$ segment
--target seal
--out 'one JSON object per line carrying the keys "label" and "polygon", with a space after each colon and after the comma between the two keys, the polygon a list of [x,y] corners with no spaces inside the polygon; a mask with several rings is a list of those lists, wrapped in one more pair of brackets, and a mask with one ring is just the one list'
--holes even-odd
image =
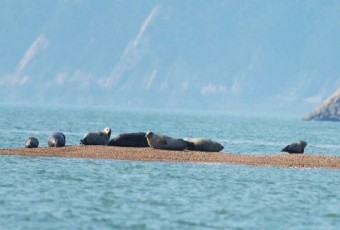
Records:
{"label": "seal", "polygon": [[64,134],[60,132],[55,132],[51,134],[48,139],[48,146],[51,147],[61,147],[65,146],[66,142],[66,138]]}
{"label": "seal", "polygon": [[283,152],[287,152],[291,154],[300,154],[304,153],[304,149],[307,145],[308,144],[304,141],[300,140],[299,142],[296,142],[286,146],[286,147],[281,150]]}
{"label": "seal", "polygon": [[37,138],[33,137],[29,137],[25,140],[24,144],[26,148],[37,148],[39,146],[39,142]]}
{"label": "seal", "polygon": [[173,138],[168,136],[156,134],[150,131],[146,133],[146,135],[147,141],[150,147],[157,149],[172,150],[177,150],[181,151],[187,148],[187,142],[182,139],[177,138]]}
{"label": "seal", "polygon": [[109,141],[108,146],[112,146],[129,147],[149,147],[149,145],[146,138],[146,133],[144,132],[136,132],[134,133],[126,133],[120,134],[114,138]]}
{"label": "seal", "polygon": [[111,134],[111,130],[110,128],[106,128],[102,131],[93,132],[89,132],[85,133],[83,139],[80,140],[80,144],[87,145],[107,145],[110,139]]}
{"label": "seal", "polygon": [[188,142],[192,143],[192,145],[188,145],[188,150],[198,151],[213,152],[217,152],[221,151],[224,147],[219,143],[210,139],[206,138],[185,138],[184,140]]}

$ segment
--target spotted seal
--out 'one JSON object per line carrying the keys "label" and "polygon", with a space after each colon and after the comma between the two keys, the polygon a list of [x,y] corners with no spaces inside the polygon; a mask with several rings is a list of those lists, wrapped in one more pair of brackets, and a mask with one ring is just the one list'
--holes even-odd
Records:
{"label": "spotted seal", "polygon": [[48,139],[48,146],[51,147],[61,147],[65,146],[66,142],[66,138],[64,134],[60,132],[55,132],[51,134]]}
{"label": "spotted seal", "polygon": [[150,147],[157,149],[172,150],[179,150],[181,151],[187,148],[187,142],[182,139],[177,138],[173,138],[168,136],[156,134],[150,131],[146,133],[146,135],[147,141]]}
{"label": "spotted seal", "polygon": [[307,145],[308,144],[304,141],[300,140],[299,142],[296,142],[286,146],[286,147],[281,150],[283,152],[287,152],[291,154],[299,154],[304,153],[304,149]]}
{"label": "spotted seal", "polygon": [[83,139],[80,140],[80,144],[89,145],[107,145],[110,139],[111,134],[111,130],[110,128],[106,128],[102,131],[93,132],[89,132],[85,133]]}
{"label": "spotted seal", "polygon": [[109,141],[108,146],[112,146],[131,147],[149,147],[149,145],[146,138],[146,133],[144,132],[136,132],[134,133],[126,133],[120,134],[114,138]]}
{"label": "spotted seal", "polygon": [[37,138],[33,137],[29,137],[25,140],[24,144],[26,148],[37,148],[39,146],[39,142]]}
{"label": "spotted seal", "polygon": [[211,152],[217,152],[221,151],[224,147],[219,143],[210,139],[206,138],[185,138],[184,140],[189,142],[193,144],[194,145],[188,145],[188,150],[200,151]]}

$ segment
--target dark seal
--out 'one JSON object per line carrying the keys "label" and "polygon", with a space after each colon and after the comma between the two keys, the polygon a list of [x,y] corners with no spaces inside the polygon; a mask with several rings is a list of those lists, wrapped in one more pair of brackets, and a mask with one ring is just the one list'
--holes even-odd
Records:
{"label": "dark seal", "polygon": [[129,147],[149,147],[146,137],[146,133],[144,132],[137,132],[133,133],[126,133],[120,134],[114,138],[109,141],[108,146],[112,146]]}
{"label": "dark seal", "polygon": [[287,152],[291,154],[300,154],[304,153],[304,149],[307,145],[308,144],[304,141],[298,141],[300,142],[296,142],[286,146],[286,147],[282,149],[282,152]]}
{"label": "dark seal", "polygon": [[37,138],[33,137],[29,137],[25,140],[25,144],[24,142],[26,148],[37,148],[39,146],[39,142]]}
{"label": "dark seal", "polygon": [[193,144],[192,145],[188,145],[188,150],[198,151],[213,152],[217,152],[221,151],[224,147],[219,143],[210,139],[206,138],[185,138],[184,140],[189,142]]}
{"label": "dark seal", "polygon": [[64,134],[60,132],[57,132],[53,133],[49,136],[48,141],[48,146],[51,147],[61,147],[65,146],[66,142],[66,138]]}

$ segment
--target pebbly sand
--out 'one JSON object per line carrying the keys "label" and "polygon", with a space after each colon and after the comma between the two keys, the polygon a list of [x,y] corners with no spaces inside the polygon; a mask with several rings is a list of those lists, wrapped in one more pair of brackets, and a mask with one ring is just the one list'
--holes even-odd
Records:
{"label": "pebbly sand", "polygon": [[223,152],[217,153],[186,151],[174,151],[160,150],[149,148],[112,147],[110,146],[66,146],[68,147],[54,148],[42,147],[30,149],[24,148],[0,149],[0,155],[40,156],[45,157],[57,157],[80,158],[98,158],[103,159],[126,160],[137,161],[172,162],[213,163],[241,164],[242,165],[267,166],[292,167],[321,168],[340,168],[340,157],[336,156],[331,156],[312,154],[283,154],[261,155],[238,154],[224,153]]}

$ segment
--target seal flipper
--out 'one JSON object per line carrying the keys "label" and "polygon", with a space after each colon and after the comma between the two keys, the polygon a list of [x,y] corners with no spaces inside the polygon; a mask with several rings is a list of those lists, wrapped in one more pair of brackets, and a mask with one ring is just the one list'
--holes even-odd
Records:
{"label": "seal flipper", "polygon": [[288,146],[287,146],[280,151],[282,152],[288,152]]}

